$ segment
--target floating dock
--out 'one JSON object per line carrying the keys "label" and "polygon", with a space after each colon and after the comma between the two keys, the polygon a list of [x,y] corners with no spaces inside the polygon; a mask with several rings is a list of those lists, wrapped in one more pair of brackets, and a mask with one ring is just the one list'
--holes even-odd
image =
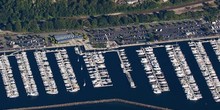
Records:
{"label": "floating dock", "polygon": [[131,74],[132,69],[129,62],[124,49],[120,49],[122,50],[118,50],[117,53],[119,57],[121,63],[121,67],[123,70],[123,72],[126,76],[130,84],[131,89],[132,88],[136,88],[136,86],[132,78],[130,72]]}
{"label": "floating dock", "polygon": [[170,91],[169,88],[168,84],[161,69],[153,52],[153,48],[151,47],[147,47],[145,48],[141,48],[140,50],[136,50],[138,54],[138,55],[141,59],[141,63],[142,63],[146,72],[147,78],[148,76],[149,81],[152,86],[153,92],[156,94],[161,94],[163,92]]}
{"label": "floating dock", "polygon": [[54,79],[53,76],[49,63],[47,60],[46,52],[44,51],[36,51],[35,53],[34,51],[35,58],[38,66],[39,72],[40,70],[41,77],[43,81],[43,83],[45,87],[46,92],[49,94],[58,94],[58,92],[56,84]]}
{"label": "floating dock", "polygon": [[210,44],[211,44],[215,52],[215,54],[216,54],[219,61],[220,63],[220,39],[216,40],[210,40]]}
{"label": "floating dock", "polygon": [[84,61],[85,63],[91,79],[92,79],[92,83],[94,88],[104,87],[113,86],[112,81],[108,73],[107,69],[105,65],[105,60],[103,54],[102,56],[102,52],[87,52],[89,53],[84,53],[84,57],[83,55]]}
{"label": "floating dock", "polygon": [[15,81],[13,77],[13,75],[11,67],[7,56],[5,55],[1,55],[0,58],[0,72],[2,76],[3,81],[5,88],[7,96],[7,97],[11,98],[15,98],[19,96],[19,95]]}
{"label": "floating dock", "polygon": [[201,71],[211,92],[213,97],[216,102],[220,102],[220,83],[215,71],[213,68],[213,67],[208,57],[202,44],[202,42],[188,42],[188,43],[191,48],[192,52],[194,55]]}
{"label": "floating dock", "polygon": [[39,95],[36,84],[33,77],[31,69],[29,63],[26,53],[27,52],[20,52],[22,53],[17,53],[15,56],[17,60],[18,65],[21,75],[25,88],[27,95],[28,96],[37,96]]}
{"label": "floating dock", "polygon": [[198,100],[202,98],[202,96],[199,90],[198,85],[197,85],[193,76],[191,73],[191,70],[190,70],[188,65],[182,52],[179,46],[177,45],[166,45],[165,47],[174,68],[176,72],[178,78],[183,88],[185,93],[188,100]]}
{"label": "floating dock", "polygon": [[60,72],[62,75],[66,88],[68,92],[76,92],[80,90],[80,88],[77,82],[77,80],[75,74],[71,65],[69,59],[66,49],[61,49],[56,52],[58,53],[55,53],[55,55],[58,65],[60,69]]}

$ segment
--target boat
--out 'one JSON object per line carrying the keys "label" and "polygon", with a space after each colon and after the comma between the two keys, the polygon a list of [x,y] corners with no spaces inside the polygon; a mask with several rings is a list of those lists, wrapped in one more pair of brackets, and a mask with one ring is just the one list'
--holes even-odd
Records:
{"label": "boat", "polygon": [[92,83],[94,88],[104,87],[113,86],[110,76],[109,77],[108,72],[105,65],[105,60],[103,54],[102,56],[102,52],[87,52],[83,54],[85,55],[84,56],[83,58],[86,63],[87,70],[91,79],[92,79]]}
{"label": "boat", "polygon": [[86,85],[86,81],[84,80],[83,86],[85,87]]}

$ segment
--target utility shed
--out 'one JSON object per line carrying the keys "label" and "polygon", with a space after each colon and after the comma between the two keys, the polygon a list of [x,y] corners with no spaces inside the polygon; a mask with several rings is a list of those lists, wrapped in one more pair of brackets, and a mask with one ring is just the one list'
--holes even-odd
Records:
{"label": "utility shed", "polygon": [[63,43],[73,39],[80,39],[84,37],[81,35],[67,34],[56,34],[58,35],[53,35],[53,36],[58,43]]}

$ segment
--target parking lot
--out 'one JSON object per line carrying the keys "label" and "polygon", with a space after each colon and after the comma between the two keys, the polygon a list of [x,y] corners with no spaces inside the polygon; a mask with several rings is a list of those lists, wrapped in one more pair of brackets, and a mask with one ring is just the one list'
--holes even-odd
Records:
{"label": "parking lot", "polygon": [[212,35],[219,34],[220,30],[220,23],[218,19],[216,22],[207,22],[203,20],[195,20],[191,21],[185,21],[169,23],[159,23],[152,25],[147,25],[149,26],[144,25],[132,26],[126,26],[114,28],[97,29],[85,30],[91,37],[90,38],[90,42],[93,44],[102,43],[106,43],[107,39],[110,41],[116,41],[118,45],[129,44],[141,43],[157,41],[170,40],[186,38],[198,37],[202,37]]}
{"label": "parking lot", "polygon": [[10,48],[29,48],[44,47],[50,45],[50,43],[46,41],[44,37],[37,35],[18,35],[15,37],[10,37],[12,36],[5,37],[6,46]]}
{"label": "parking lot", "polygon": [[[23,49],[38,48],[51,46],[55,46],[78,45],[86,45],[86,47],[92,48],[90,44],[95,47],[104,47],[106,46],[108,40],[108,46],[112,47],[113,44],[116,48],[117,46],[118,45],[124,45],[144,43],[149,43],[157,41],[164,41],[181,39],[190,38],[196,38],[210,36],[215,35],[220,33],[220,19],[215,22],[208,22],[201,20],[187,20],[187,21],[165,22],[159,23],[139,24],[141,25],[127,26],[115,27],[95,29],[89,29],[81,30],[83,31],[78,34],[86,33],[89,38],[89,42],[88,40],[79,40],[81,41],[75,40],[71,40],[66,43],[64,43],[52,44],[55,43],[49,40],[49,36],[38,34],[40,35],[21,35],[9,36],[1,37],[0,48],[2,50],[20,49],[23,48]],[[65,33],[67,32],[62,32]]]}

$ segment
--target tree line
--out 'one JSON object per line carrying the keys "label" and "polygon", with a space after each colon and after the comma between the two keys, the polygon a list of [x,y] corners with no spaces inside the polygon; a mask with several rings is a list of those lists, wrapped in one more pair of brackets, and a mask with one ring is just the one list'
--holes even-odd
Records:
{"label": "tree line", "polygon": [[[218,8],[214,8],[206,7],[205,11],[193,12],[188,12],[183,14],[177,15],[172,11],[161,11],[157,13],[149,14],[137,14],[118,16],[102,16],[94,17],[93,15],[110,13],[124,11],[122,12],[131,11],[135,11],[147,9],[153,9],[157,7],[161,7],[163,4],[158,1],[160,0],[153,0],[147,1],[142,4],[135,6],[122,5],[118,5],[112,2],[112,0],[56,0],[56,3],[53,3],[52,0],[36,0],[35,4],[32,0],[0,0],[0,29],[6,30],[17,31],[17,32],[24,31],[35,32],[56,30],[65,29],[76,29],[90,27],[101,27],[110,26],[125,25],[133,23],[140,23],[156,21],[163,20],[170,20],[190,18],[197,18],[203,16],[205,16],[207,20],[212,20],[215,14],[218,13]],[[170,0],[170,2],[164,4],[173,5],[188,2],[191,0]],[[82,15],[90,15],[90,17],[85,19],[74,19]]]}

